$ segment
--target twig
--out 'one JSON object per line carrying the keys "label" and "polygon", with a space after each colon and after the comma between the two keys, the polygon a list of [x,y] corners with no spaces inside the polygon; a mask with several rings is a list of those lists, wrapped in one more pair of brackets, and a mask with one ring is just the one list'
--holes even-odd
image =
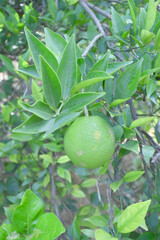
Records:
{"label": "twig", "polygon": [[151,163],[155,163],[160,156],[160,152],[158,152],[153,158],[151,161]]}
{"label": "twig", "polygon": [[150,143],[156,150],[160,150],[160,147],[153,139],[143,128],[139,128],[140,131],[146,136]]}
{"label": "twig", "polygon": [[95,23],[97,27],[101,34],[102,33],[104,36],[105,34],[105,33],[99,20],[94,13],[87,4],[84,0],[79,0],[79,4],[87,11]]}
{"label": "twig", "polygon": [[55,3],[58,10],[58,0],[55,0]]}
{"label": "twig", "polygon": [[93,46],[96,41],[103,36],[105,35],[103,33],[99,33],[101,34],[96,35],[92,40],[88,46],[85,50],[83,54],[82,55],[83,58],[85,58],[88,53]]}
{"label": "twig", "polygon": [[99,202],[101,203],[102,207],[104,207],[104,204],[101,197],[99,186],[98,180],[97,179],[96,185],[98,197]]}
{"label": "twig", "polygon": [[105,11],[101,9],[100,8],[95,6],[92,4],[88,2],[86,4],[92,9],[96,12],[99,13],[109,19],[111,19],[111,15]]}
{"label": "twig", "polygon": [[56,197],[56,189],[54,180],[53,171],[53,166],[51,163],[49,167],[49,172],[51,180],[51,185],[52,199],[55,211],[56,216],[58,217],[61,222],[62,222],[59,211],[57,202]]}

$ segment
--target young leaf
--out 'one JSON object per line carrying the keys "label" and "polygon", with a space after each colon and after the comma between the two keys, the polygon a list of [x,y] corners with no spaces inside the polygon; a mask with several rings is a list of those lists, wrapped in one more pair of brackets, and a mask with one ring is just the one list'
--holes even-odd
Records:
{"label": "young leaf", "polygon": [[40,61],[39,56],[41,55],[48,61],[52,68],[56,71],[58,66],[58,63],[55,57],[45,46],[42,42],[38,39],[25,27],[25,32],[28,43],[31,53],[34,63],[36,67],[36,69],[39,75],[40,75]]}
{"label": "young leaf", "polygon": [[118,238],[113,237],[113,236],[101,229],[97,229],[95,233],[95,239],[98,240],[118,240]]}
{"label": "young leaf", "polygon": [[157,7],[157,3],[153,0],[149,0],[148,9],[147,9],[146,24],[146,30],[150,30],[154,23],[156,18]]}
{"label": "young leaf", "polygon": [[71,97],[64,105],[62,109],[62,111],[63,113],[79,111],[80,109],[85,108],[83,107],[91,103],[104,95],[105,93],[101,92],[103,93],[89,93],[91,92],[87,93],[86,92],[84,93],[79,93]]}
{"label": "young leaf", "polygon": [[71,93],[71,94],[75,94],[73,93],[77,92],[82,89],[97,83],[101,81],[106,80],[114,77],[112,76],[111,75],[106,73],[107,72],[100,71],[102,72],[98,71],[100,72],[90,72],[87,76],[88,79],[81,82],[77,84],[72,88]]}
{"label": "young leaf", "polygon": [[147,117],[143,118],[140,118],[136,120],[131,123],[130,128],[135,128],[143,125],[154,120],[156,118],[154,117]]}
{"label": "young leaf", "polygon": [[118,181],[116,181],[110,184],[110,188],[115,192],[121,185],[123,181],[122,180],[122,179]]}
{"label": "young leaf", "polygon": [[48,129],[47,130],[43,137],[45,138],[46,137],[55,131],[68,124],[72,121],[81,114],[79,113],[81,112],[70,112],[72,113],[62,114],[60,115],[55,118],[55,121],[53,125]]}
{"label": "young leaf", "polygon": [[14,131],[12,132],[21,133],[30,134],[34,134],[47,131],[53,126],[54,122],[54,118],[52,118],[48,120],[44,120],[34,115],[32,115],[32,116],[20,125],[12,130]]}
{"label": "young leaf", "polygon": [[152,40],[155,36],[155,34],[147,30],[143,29],[142,28],[141,34],[141,38],[144,45],[152,41]]}
{"label": "young leaf", "polygon": [[61,97],[61,85],[57,75],[51,66],[46,61],[41,55],[40,58],[40,64],[42,80],[43,84],[44,96],[48,104],[54,109],[56,109],[60,101]]}
{"label": "young leaf", "polygon": [[86,196],[84,192],[82,190],[78,189],[74,189],[74,191],[73,189],[71,193],[73,197],[80,198],[85,198]]}
{"label": "young leaf", "polygon": [[132,182],[136,181],[136,180],[142,176],[145,172],[143,171],[132,171],[130,172],[129,172],[126,174],[125,175],[122,179],[124,181],[129,183]]}
{"label": "young leaf", "polygon": [[97,179],[93,178],[89,178],[87,179],[81,183],[81,187],[84,188],[92,187],[96,185]]}
{"label": "young leaf", "polygon": [[118,222],[117,229],[119,233],[129,233],[137,229],[140,225],[145,217],[146,214],[148,210],[149,206],[151,202],[151,200],[147,200],[147,201],[134,204],[131,205],[124,210],[120,216],[118,220]]}
{"label": "young leaf", "polygon": [[43,239],[48,240],[55,239],[63,233],[65,232],[65,228],[64,227],[58,218],[54,213],[46,213],[42,215],[41,215],[36,224],[36,229],[40,230],[40,233],[38,233],[38,239],[42,240]]}
{"label": "young leaf", "polygon": [[109,108],[110,110],[111,108],[123,103],[129,99],[130,98],[125,98],[127,99],[117,99],[111,103],[110,107]]}
{"label": "young leaf", "polygon": [[25,67],[20,69],[19,68],[17,72],[25,74],[33,78],[40,79],[39,73],[38,75],[36,68],[34,67],[36,66],[29,66]]}
{"label": "young leaf", "polygon": [[112,7],[111,9],[112,15],[112,26],[114,33],[118,35],[122,35],[123,34],[125,30],[125,26],[123,21],[122,20],[122,19],[116,10]]}
{"label": "young leaf", "polygon": [[18,232],[25,233],[31,233],[33,226],[33,221],[37,219],[43,212],[44,210],[43,205],[41,201],[32,191],[28,189],[24,194],[22,200],[21,199],[21,204],[17,207],[15,209],[13,213],[13,217],[12,219],[15,226]]}
{"label": "young leaf", "polygon": [[[141,69],[141,65],[143,60],[142,58],[141,60],[130,66],[123,72],[117,80],[116,83],[115,94],[115,98],[118,99],[123,99],[131,97],[135,92],[137,89],[138,84],[138,80],[140,76]],[[125,91],[122,91],[122,89],[125,89]]]}
{"label": "young leaf", "polygon": [[133,24],[133,28],[135,35],[136,33],[137,25],[136,16],[137,14],[135,2],[132,0],[128,0],[128,2],[129,6],[132,19]]}
{"label": "young leaf", "polygon": [[25,110],[35,114],[37,116],[45,120],[47,120],[51,118],[53,114],[53,112],[46,103],[39,101],[38,100],[35,104],[31,105],[28,104],[24,102],[20,102],[21,107]]}
{"label": "young leaf", "polygon": [[63,52],[67,44],[64,38],[62,37],[58,34],[47,28],[44,29],[45,33],[45,40],[47,48],[50,50],[57,59],[58,62],[60,62]]}
{"label": "young leaf", "polygon": [[65,49],[58,69],[58,75],[61,83],[62,89],[62,95],[63,99],[66,99],[68,97],[73,86],[76,81],[77,73],[77,67],[76,52],[74,38],[74,36],[72,36]]}

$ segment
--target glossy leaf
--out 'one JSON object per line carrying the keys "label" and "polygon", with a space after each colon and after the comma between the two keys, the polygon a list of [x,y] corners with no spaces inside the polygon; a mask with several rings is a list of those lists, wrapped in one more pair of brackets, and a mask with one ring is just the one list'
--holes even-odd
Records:
{"label": "glossy leaf", "polygon": [[112,7],[111,9],[112,15],[112,26],[114,33],[118,35],[122,35],[124,32],[125,31],[124,22],[123,22],[121,17],[117,11]]}
{"label": "glossy leaf", "polygon": [[87,179],[81,183],[81,187],[84,188],[92,187],[96,185],[97,179],[93,178],[89,178]]}
{"label": "glossy leaf", "polygon": [[46,213],[42,215],[41,215],[36,224],[36,229],[40,230],[40,234],[38,230],[38,234],[37,232],[38,238],[36,239],[41,240],[48,240],[55,239],[63,233],[65,232],[65,228],[64,227],[58,218],[54,213]]}
{"label": "glossy leaf", "polygon": [[95,233],[95,239],[98,240],[117,240],[119,239],[112,236],[112,235],[108,233],[101,229],[97,229]]}
{"label": "glossy leaf", "polygon": [[154,23],[156,18],[157,6],[156,2],[153,0],[149,0],[148,9],[147,8],[146,23],[146,30],[150,30]]}
{"label": "glossy leaf", "polygon": [[63,53],[63,52],[67,44],[64,38],[60,35],[54,32],[48,28],[46,28],[44,29],[45,33],[45,40],[47,48],[52,52],[57,59],[57,60],[59,63],[62,57]]}
{"label": "glossy leaf", "polygon": [[128,233],[133,231],[137,229],[141,224],[145,217],[148,210],[149,206],[151,202],[151,200],[146,200],[148,201],[133,204],[128,207],[123,211],[118,220],[118,223],[117,228],[118,232],[123,233]]}
{"label": "glossy leaf", "polygon": [[108,66],[106,72],[109,74],[111,74],[117,71],[122,68],[126,67],[126,66],[131,64],[132,62],[133,61],[129,61],[125,62],[114,62],[108,63]]}
{"label": "glossy leaf", "polygon": [[84,108],[84,106],[85,106],[92,103],[93,102],[104,95],[105,93],[101,92],[103,93],[95,93],[87,92],[89,93],[84,92],[86,93],[80,93],[73,96],[65,103],[62,109],[63,114],[64,113],[68,112],[72,112],[79,111],[79,110]]}
{"label": "glossy leaf", "polygon": [[25,32],[31,54],[38,73],[40,76],[41,71],[40,70],[40,61],[39,56],[42,55],[50,64],[52,68],[56,71],[58,66],[58,63],[55,57],[45,46],[42,42],[38,39],[25,27]]}
{"label": "glossy leaf", "polygon": [[77,92],[82,89],[90,86],[97,83],[102,81],[105,80],[112,78],[114,77],[112,76],[111,75],[106,73],[107,72],[100,71],[102,72],[98,71],[100,72],[91,72],[87,75],[87,79],[77,84],[72,88],[71,93],[71,94],[75,94],[73,93]]}
{"label": "glossy leaf", "polygon": [[34,134],[47,131],[53,126],[55,120],[54,119],[54,118],[49,119],[51,120],[44,120],[34,115],[32,115],[32,116],[20,125],[12,130],[14,131],[12,132],[21,133],[30,134]]}
{"label": "glossy leaf", "polygon": [[24,102],[20,102],[21,107],[25,110],[29,112],[33,113],[37,116],[45,120],[46,120],[50,119],[53,115],[53,112],[46,103],[39,101],[38,101],[32,105],[30,105]]}
{"label": "glossy leaf", "polygon": [[51,125],[53,126],[50,126],[50,129],[49,127],[44,135],[44,138],[48,136],[50,134],[64,126],[68,124],[80,115],[80,112],[73,112],[71,113],[63,114],[56,117],[55,120],[54,124]]}
{"label": "glossy leaf", "polygon": [[137,119],[131,123],[130,128],[136,128],[145,124],[154,120],[156,118],[154,117],[143,117],[145,118],[141,118]]}
{"label": "glossy leaf", "polygon": [[138,148],[139,145],[137,141],[133,140],[131,140],[123,144],[119,143],[118,145],[122,148],[127,150],[135,152],[137,155],[139,153]]}
{"label": "glossy leaf", "polygon": [[[142,60],[139,61],[134,64],[133,64],[126,69],[120,76],[117,80],[116,83],[115,94],[115,98],[118,99],[123,99],[131,97],[136,91],[137,90],[138,82],[139,76],[140,78],[141,68]],[[122,89],[125,89],[125,91],[122,91]]]}
{"label": "glossy leaf", "polygon": [[41,73],[43,85],[44,96],[48,104],[54,109],[57,107],[60,101],[61,97],[61,85],[59,79],[57,75],[53,69],[48,63],[41,55],[40,57],[40,63]]}
{"label": "glossy leaf", "polygon": [[43,101],[43,95],[42,90],[38,85],[36,82],[37,81],[32,80],[32,93],[35,100],[36,101]]}
{"label": "glossy leaf", "polygon": [[150,32],[150,31],[143,29],[141,32],[141,37],[143,44],[146,44],[152,41],[152,40],[155,36],[154,33]]}
{"label": "glossy leaf", "polygon": [[110,184],[110,188],[115,192],[121,185],[123,181],[122,179],[118,181],[116,181]]}
{"label": "glossy leaf", "polygon": [[13,213],[13,223],[15,226],[18,232],[25,233],[31,233],[33,226],[33,221],[37,219],[43,212],[44,210],[43,205],[41,201],[32,191],[28,189],[23,196],[21,203],[18,207],[16,207]]}
{"label": "glossy leaf", "polygon": [[72,88],[76,81],[77,74],[76,53],[74,38],[74,36],[72,36],[69,41],[63,53],[62,60],[61,58],[60,64],[58,70],[58,75],[61,83],[62,89],[62,95],[63,99],[66,99],[69,95]]}
{"label": "glossy leaf", "polygon": [[129,183],[132,182],[136,181],[136,180],[142,176],[145,172],[143,171],[132,171],[130,172],[129,172],[126,174],[125,175],[122,179],[124,181]]}
{"label": "glossy leaf", "polygon": [[98,227],[106,227],[108,223],[106,219],[102,216],[100,215],[96,215],[98,216],[92,216],[88,218],[85,219],[85,221],[87,221]]}
{"label": "glossy leaf", "polygon": [[38,74],[36,69],[35,66],[29,66],[22,68],[18,69],[18,72],[21,73],[25,74],[33,78],[40,79],[40,75]]}

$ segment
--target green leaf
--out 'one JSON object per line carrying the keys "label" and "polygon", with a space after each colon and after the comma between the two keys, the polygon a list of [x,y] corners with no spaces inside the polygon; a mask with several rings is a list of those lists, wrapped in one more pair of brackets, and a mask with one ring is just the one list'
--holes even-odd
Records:
{"label": "green leaf", "polygon": [[112,17],[112,26],[114,33],[118,35],[122,35],[123,34],[125,30],[125,26],[123,21],[121,17],[116,10],[112,7],[111,9]]}
{"label": "green leaf", "polygon": [[157,87],[156,80],[152,78],[150,78],[148,82],[146,87],[147,93],[147,98],[149,99],[156,89]]}
{"label": "green leaf", "polygon": [[132,0],[128,0],[128,2],[129,6],[132,19],[133,25],[134,34],[136,34],[137,26],[136,16],[137,14],[135,2]]}
{"label": "green leaf", "polygon": [[24,194],[22,200],[21,199],[21,204],[17,207],[15,209],[13,213],[13,223],[15,226],[18,232],[25,233],[31,233],[33,228],[33,221],[34,221],[42,214],[44,210],[43,205],[41,201],[32,191],[28,189]]}
{"label": "green leaf", "polygon": [[153,1],[155,0],[149,0],[148,9],[147,9],[146,24],[145,29],[148,30],[150,30],[154,23],[156,18],[157,6],[156,2]]}
{"label": "green leaf", "polygon": [[142,176],[145,172],[143,171],[132,171],[130,172],[129,172],[126,174],[125,175],[122,179],[124,181],[129,183],[132,182],[136,181],[136,180]]}
{"label": "green leaf", "polygon": [[71,112],[73,113],[62,114],[56,117],[55,120],[54,124],[48,129],[47,130],[43,137],[44,138],[46,137],[55,131],[68,124],[80,115],[80,112]]}
{"label": "green leaf", "polygon": [[155,40],[155,49],[156,51],[160,51],[160,29],[159,29],[156,35]]}
{"label": "green leaf", "polygon": [[48,9],[54,21],[56,21],[57,12],[58,12],[55,2],[51,0],[47,0],[48,5]]}
{"label": "green leaf", "polygon": [[137,119],[131,123],[130,128],[136,128],[145,124],[154,120],[156,118],[154,117],[143,117],[145,118],[141,118]]}
{"label": "green leaf", "polygon": [[111,53],[109,49],[105,55],[104,55],[102,59],[101,59],[93,65],[93,66],[90,71],[90,72],[97,71],[107,71],[108,64],[110,55]]}
{"label": "green leaf", "polygon": [[67,43],[64,38],[60,35],[54,32],[48,28],[46,28],[44,29],[45,33],[45,40],[47,48],[50,50],[57,59],[57,60],[59,63],[62,57],[63,53],[63,52],[67,44]]}
{"label": "green leaf", "polygon": [[106,227],[108,223],[106,219],[102,216],[100,215],[96,215],[98,216],[92,216],[88,218],[85,219],[85,221],[87,221],[98,227]]}
{"label": "green leaf", "polygon": [[63,99],[66,99],[69,95],[72,88],[76,81],[77,70],[77,66],[76,61],[77,63],[76,56],[76,52],[75,45],[74,36],[72,36],[69,41],[63,53],[62,60],[61,58],[60,64],[58,70],[58,75],[61,83],[62,89],[62,95]]}
{"label": "green leaf", "polygon": [[66,155],[62,156],[57,160],[57,163],[62,164],[70,161],[69,157]]}
{"label": "green leaf", "polygon": [[36,82],[37,81],[32,80],[32,93],[35,100],[36,101],[42,101],[43,103],[43,94],[41,89]]}
{"label": "green leaf", "polygon": [[38,101],[32,105],[30,105],[24,102],[19,102],[22,108],[27,111],[33,113],[37,116],[45,120],[49,120],[53,115],[53,112],[47,104],[43,102],[39,101]]}
{"label": "green leaf", "polygon": [[71,97],[64,105],[62,109],[62,111],[63,113],[79,111],[79,110],[84,108],[84,106],[85,106],[92,103],[94,101],[103,96],[105,93],[101,92],[103,93],[96,93],[86,92],[84,93],[79,93]]}
{"label": "green leaf", "polygon": [[0,53],[0,58],[8,71],[14,74],[15,74],[15,72],[13,64],[11,60],[7,57],[1,54]]}
{"label": "green leaf", "polygon": [[152,41],[152,40],[155,36],[155,34],[147,30],[143,29],[142,28],[141,34],[141,38],[144,45]]}
{"label": "green leaf", "polygon": [[133,61],[128,61],[126,62],[114,62],[108,63],[108,68],[107,66],[106,72],[109,74],[111,74],[117,71],[122,68],[126,67],[126,66],[131,64],[132,62]]}
{"label": "green leaf", "polygon": [[85,198],[86,196],[84,192],[82,190],[78,189],[74,189],[74,191],[73,189],[71,193],[73,197],[80,198]]}
{"label": "green leaf", "polygon": [[144,158],[148,165],[150,164],[150,160],[153,155],[154,155],[155,151],[155,150],[152,146],[146,145],[145,144],[142,148],[142,151]]}
{"label": "green leaf", "polygon": [[21,133],[30,134],[34,134],[47,131],[53,126],[55,119],[53,118],[49,119],[51,120],[46,120],[46,121],[34,115],[32,115],[32,116],[20,125],[12,130],[14,131],[12,132]]}
{"label": "green leaf", "polygon": [[81,187],[84,188],[92,187],[96,185],[97,179],[93,178],[88,178],[90,179],[87,179],[81,183]]}
{"label": "green leaf", "polygon": [[[123,99],[131,97],[136,91],[137,89],[138,84],[138,80],[140,76],[141,69],[141,65],[143,60],[141,58],[141,60],[133,64],[126,69],[119,77],[116,82],[115,94],[115,98],[118,99]],[[122,91],[122,89],[125,89],[125,91]]]}
{"label": "green leaf", "polygon": [[86,236],[90,238],[94,238],[93,239],[95,238],[95,234],[94,230],[88,229],[84,228],[86,229],[81,229],[81,232]]}
{"label": "green leaf", "polygon": [[54,109],[58,106],[61,98],[61,85],[57,75],[51,66],[45,60],[41,55],[40,57],[40,64],[42,80],[43,84],[44,96],[48,104]]}
{"label": "green leaf", "polygon": [[52,68],[56,71],[58,66],[58,63],[55,57],[45,46],[42,42],[38,39],[25,27],[25,32],[31,54],[38,73],[40,76],[41,71],[40,70],[40,61],[39,56],[41,55],[48,61]]}
{"label": "green leaf", "polygon": [[95,239],[98,240],[118,240],[118,238],[113,237],[113,236],[101,229],[97,229],[95,233]]}
{"label": "green leaf", "polygon": [[137,155],[139,153],[138,148],[139,145],[137,141],[133,140],[131,140],[123,144],[119,143],[118,145],[122,148],[136,153]]}
{"label": "green leaf", "polygon": [[125,98],[127,99],[117,99],[111,103],[110,107],[109,108],[110,110],[113,106],[114,107],[123,103],[127,101],[129,98]]}
{"label": "green leaf", "polygon": [[110,188],[115,192],[121,185],[123,181],[122,179],[118,181],[116,181],[110,184]]}
{"label": "green leaf", "polygon": [[64,227],[58,218],[54,213],[46,213],[42,215],[41,215],[36,224],[36,229],[40,230],[40,234],[38,230],[38,233],[35,235],[38,235],[38,240],[48,240],[55,239],[63,233],[65,232],[65,228]]}
{"label": "green leaf", "polygon": [[78,0],[67,0],[68,4],[71,5],[72,5],[78,2]]}
{"label": "green leaf", "polygon": [[64,179],[66,179],[70,184],[72,182],[71,177],[71,175],[69,171],[68,170],[61,167],[59,167],[58,166],[57,171],[58,176]]}
{"label": "green leaf", "polygon": [[147,200],[147,201],[134,204],[131,205],[124,210],[120,216],[118,220],[118,223],[117,228],[118,232],[123,233],[129,233],[137,229],[140,225],[145,217],[146,214],[148,210],[149,206],[151,202],[151,200]]}
{"label": "green leaf", "polygon": [[16,133],[13,134],[9,136],[9,138],[19,141],[26,141],[27,142],[32,140],[33,138],[33,136],[28,134]]}
{"label": "green leaf", "polygon": [[102,81],[105,80],[112,78],[114,77],[112,76],[111,75],[106,73],[107,72],[100,71],[98,72],[91,72],[87,75],[87,79],[77,84],[72,88],[71,93],[71,94],[75,94],[73,93],[77,92],[82,89],[97,83]]}
{"label": "green leaf", "polygon": [[36,66],[29,66],[25,67],[20,69],[19,68],[17,72],[25,74],[33,78],[40,79],[39,73],[38,75],[36,68],[34,67]]}

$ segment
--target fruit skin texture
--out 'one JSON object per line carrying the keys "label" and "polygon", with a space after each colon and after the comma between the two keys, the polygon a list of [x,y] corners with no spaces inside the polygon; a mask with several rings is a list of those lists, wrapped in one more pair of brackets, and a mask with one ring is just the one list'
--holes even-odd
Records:
{"label": "fruit skin texture", "polygon": [[90,116],[86,117],[84,116],[76,119],[69,127],[64,137],[64,148],[68,156],[73,163],[77,166],[92,169],[97,168],[111,161],[111,158],[114,152],[115,146],[115,140],[113,132],[111,126],[102,118],[98,116]]}

